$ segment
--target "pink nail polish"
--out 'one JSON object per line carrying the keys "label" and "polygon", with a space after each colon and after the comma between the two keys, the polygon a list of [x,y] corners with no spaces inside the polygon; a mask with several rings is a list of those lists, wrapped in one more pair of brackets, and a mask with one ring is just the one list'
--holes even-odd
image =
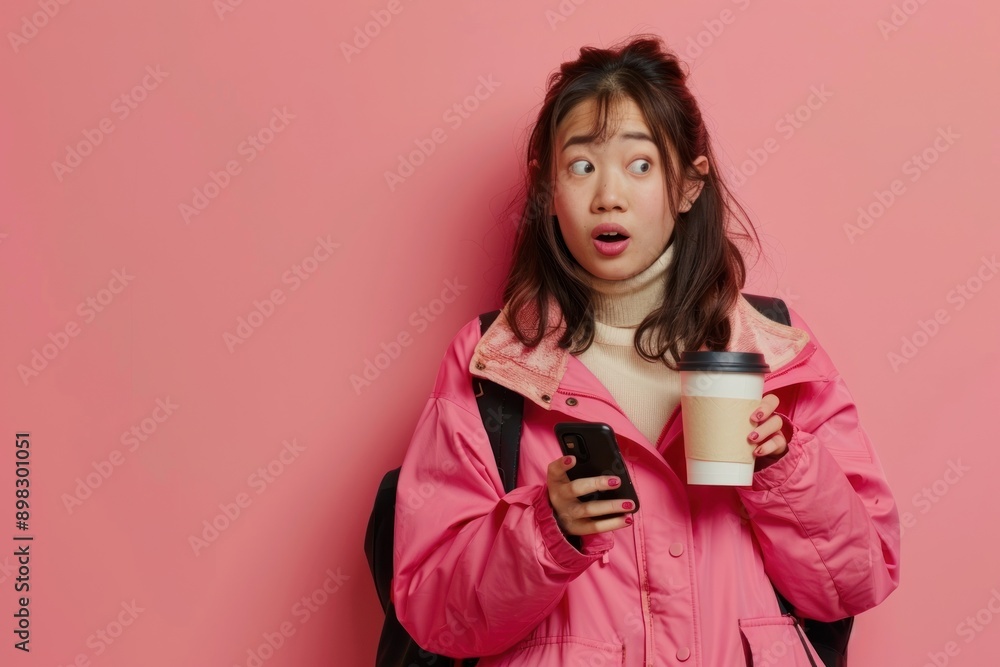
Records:
{"label": "pink nail polish", "polygon": [[754,431],[750,433],[749,438],[751,441],[755,441],[759,438],[759,434],[755,431]]}
{"label": "pink nail polish", "polygon": [[622,505],[623,510],[629,510],[633,509],[634,505],[631,501],[624,501]]}
{"label": "pink nail polish", "polygon": [[573,461],[572,457],[568,456],[566,456],[563,460],[564,465],[568,466],[571,465],[572,461]]}
{"label": "pink nail polish", "polygon": [[754,419],[759,422],[763,417],[763,412],[761,411],[757,411],[754,416]]}
{"label": "pink nail polish", "polygon": [[633,520],[631,516],[627,516],[626,515],[625,520],[626,525],[631,525],[633,522]]}
{"label": "pink nail polish", "polygon": [[612,478],[608,480],[608,486],[611,487],[615,487],[619,486],[620,482],[620,480],[616,478]]}

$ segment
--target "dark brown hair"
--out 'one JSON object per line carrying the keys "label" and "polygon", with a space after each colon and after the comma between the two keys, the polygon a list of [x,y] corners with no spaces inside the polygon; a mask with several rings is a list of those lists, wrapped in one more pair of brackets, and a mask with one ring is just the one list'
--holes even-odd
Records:
{"label": "dark brown hair", "polygon": [[[731,335],[728,316],[745,282],[746,269],[736,240],[758,239],[745,212],[722,182],[699,106],[686,85],[687,74],[674,54],[655,35],[637,35],[610,49],[583,47],[577,60],[565,63],[549,77],[547,92],[528,141],[523,207],[515,234],[512,262],[503,290],[512,329],[522,344],[533,348],[558,322],[548,322],[546,303],[555,298],[568,327],[557,343],[577,354],[590,347],[594,336],[593,298],[589,286],[574,273],[577,263],[567,248],[551,210],[554,167],[554,143],[559,123],[576,105],[592,99],[597,109],[594,136],[609,136],[610,109],[627,97],[636,102],[656,142],[665,171],[670,209],[677,221],[671,239],[674,255],[665,277],[668,287],[664,302],[644,319],[636,331],[635,345],[639,354],[649,360],[659,359],[675,370],[670,358],[677,360],[682,349],[725,350]],[[682,175],[675,173],[672,153],[690,178],[704,182],[700,193],[689,211],[677,213]],[[748,220],[743,232],[726,228],[738,211]],[[709,160],[709,172],[702,176],[691,164],[701,154]]]}

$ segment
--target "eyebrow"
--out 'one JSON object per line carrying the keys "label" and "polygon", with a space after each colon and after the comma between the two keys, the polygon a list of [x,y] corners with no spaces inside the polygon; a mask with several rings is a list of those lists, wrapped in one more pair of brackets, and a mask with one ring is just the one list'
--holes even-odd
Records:
{"label": "eyebrow", "polygon": [[[588,145],[594,142],[596,135],[579,135],[571,137],[567,140],[562,149],[564,151],[571,146],[583,144]],[[621,140],[640,140],[647,141],[654,143],[652,138],[644,132],[627,132],[617,136]]]}

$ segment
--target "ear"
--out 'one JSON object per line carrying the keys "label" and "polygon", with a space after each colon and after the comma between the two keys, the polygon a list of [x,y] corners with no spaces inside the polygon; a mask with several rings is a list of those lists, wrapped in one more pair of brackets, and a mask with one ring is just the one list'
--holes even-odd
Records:
{"label": "ear", "polygon": [[[686,212],[690,210],[703,188],[704,184],[704,180],[688,179],[684,199],[681,203],[680,208],[680,212]],[[702,176],[707,175],[709,168],[709,162],[705,156],[701,155],[691,164]]]}

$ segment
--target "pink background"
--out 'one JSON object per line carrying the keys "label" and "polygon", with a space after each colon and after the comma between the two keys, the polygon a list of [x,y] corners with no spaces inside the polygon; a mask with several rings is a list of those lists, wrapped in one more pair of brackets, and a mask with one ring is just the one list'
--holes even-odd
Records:
{"label": "pink background", "polygon": [[[970,2],[706,3],[584,1],[438,2],[141,2],[10,0],[3,5],[0,268],[2,272],[0,522],[0,663],[14,665],[246,665],[268,634],[287,632],[265,665],[370,665],[382,618],[363,555],[363,532],[382,472],[398,465],[447,343],[463,323],[498,304],[511,238],[505,209],[516,187],[523,143],[551,72],[584,44],[608,45],[633,32],[657,31],[687,60],[718,151],[764,238],[766,253],[747,290],[781,295],[806,318],[850,385],[906,520],[900,588],[883,605],[857,619],[851,664],[993,666],[1000,651],[1000,562],[997,558],[997,350],[1000,231],[995,204],[998,144],[996,5]],[[14,433],[31,433],[31,654],[13,650]],[[356,389],[351,379],[401,336],[407,342],[369,384]],[[390,188],[384,175],[428,141],[413,173]],[[248,338],[226,345],[240,321],[259,308]],[[341,47],[367,28],[375,34],[348,58]],[[191,542],[213,520],[225,529],[196,549]],[[457,285],[452,303],[437,302],[448,280]],[[878,214],[858,226],[859,206]],[[467,103],[465,118],[447,110]]]}

